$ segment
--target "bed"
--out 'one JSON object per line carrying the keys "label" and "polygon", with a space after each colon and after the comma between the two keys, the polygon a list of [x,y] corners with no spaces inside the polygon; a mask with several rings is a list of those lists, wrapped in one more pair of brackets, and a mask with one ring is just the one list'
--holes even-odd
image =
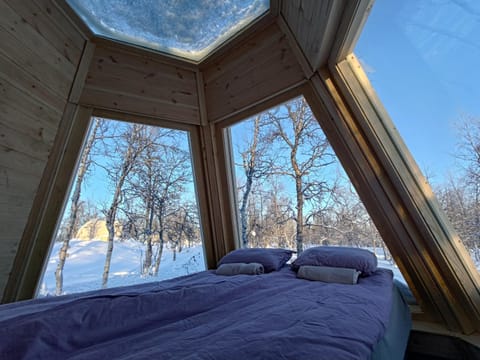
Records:
{"label": "bed", "polygon": [[37,299],[0,306],[0,359],[276,359],[403,359],[410,326],[410,316],[408,308],[394,284],[391,270],[378,268],[367,276],[360,276],[356,285],[349,285],[309,280],[298,278],[295,268],[282,262],[281,266],[271,271],[257,275],[240,274],[232,276],[222,276],[211,270],[166,281],[97,291],[76,295]]}

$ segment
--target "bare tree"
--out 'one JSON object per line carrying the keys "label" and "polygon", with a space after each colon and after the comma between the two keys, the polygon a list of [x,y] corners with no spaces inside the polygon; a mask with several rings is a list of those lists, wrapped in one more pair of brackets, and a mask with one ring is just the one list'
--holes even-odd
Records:
{"label": "bare tree", "polygon": [[176,131],[153,127],[149,127],[143,134],[146,145],[143,152],[139,155],[131,175],[127,180],[124,193],[129,204],[128,219],[136,219],[135,228],[140,240],[145,244],[145,255],[141,266],[143,275],[157,275],[165,243],[170,241],[173,248],[177,249],[181,248],[181,238],[183,231],[178,232],[174,229],[183,224],[179,217],[183,219],[190,218],[188,214],[179,216],[185,207],[181,195],[184,191],[187,184],[192,182],[192,177],[189,152],[182,148],[187,139]]}
{"label": "bare tree", "polygon": [[267,173],[267,167],[263,158],[265,154],[265,137],[264,139],[261,133],[262,121],[262,115],[257,115],[253,120],[253,133],[251,139],[247,144],[246,149],[240,152],[242,159],[242,167],[244,171],[245,180],[245,184],[237,189],[243,190],[241,197],[241,202],[239,211],[241,227],[241,235],[242,247],[248,247],[250,230],[248,232],[248,224],[249,216],[247,210],[254,180],[263,178]]}
{"label": "bare tree", "polygon": [[158,275],[164,245],[169,228],[172,224],[172,217],[175,217],[179,208],[179,204],[184,188],[192,177],[190,170],[190,157],[189,153],[175,146],[171,146],[160,148],[163,150],[160,156],[162,160],[161,164],[160,179],[154,198],[156,211],[155,213],[158,224],[158,245],[157,250],[152,268],[152,275]]}
{"label": "bare tree", "polygon": [[59,261],[58,261],[55,273],[56,281],[56,295],[61,295],[63,292],[63,272],[70,240],[73,236],[77,227],[77,216],[79,211],[81,190],[83,182],[91,163],[90,153],[97,138],[101,120],[97,118],[93,121],[93,125],[81,156],[75,182],[74,188],[71,196],[70,205],[69,217],[66,224],[66,232],[65,232],[62,246],[59,252]]}
{"label": "bare tree", "polygon": [[304,228],[309,219],[315,212],[304,214],[306,202],[316,203],[318,206],[322,204],[324,196],[330,194],[332,190],[329,182],[325,180],[325,174],[321,171],[336,162],[335,158],[327,140],[304,98],[297,98],[281,106],[279,110],[268,114],[273,130],[271,134],[272,138],[280,144],[280,154],[288,153],[287,157],[277,154],[271,163],[273,172],[278,175],[286,176],[294,180],[295,188],[295,206],[293,218],[296,222],[296,245],[298,254],[303,252]]}
{"label": "bare tree", "polygon": [[108,173],[114,185],[114,189],[112,199],[109,207],[105,213],[106,226],[108,231],[108,243],[102,279],[102,289],[107,287],[116,230],[115,225],[118,211],[123,199],[123,188],[127,178],[134,167],[137,159],[144,150],[146,146],[145,139],[142,134],[146,126],[138,124],[127,125],[126,129],[120,139],[123,141],[117,141],[116,152],[121,155],[119,163],[113,163],[111,168]]}
{"label": "bare tree", "polygon": [[461,206],[464,215],[460,221],[454,218],[454,212],[446,209],[448,214],[455,226],[467,248],[473,251],[475,257],[480,261],[480,156],[480,117],[465,116],[459,121],[458,134],[460,139],[457,147],[456,156],[461,162],[465,173],[462,179],[457,180],[455,186],[452,186],[452,181],[450,181],[450,189],[448,193],[451,203],[454,198],[457,206]]}

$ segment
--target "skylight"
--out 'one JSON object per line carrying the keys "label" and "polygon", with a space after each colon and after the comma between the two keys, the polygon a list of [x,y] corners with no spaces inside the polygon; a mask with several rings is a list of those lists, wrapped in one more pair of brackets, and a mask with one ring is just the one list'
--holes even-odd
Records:
{"label": "skylight", "polygon": [[195,61],[201,60],[215,49],[269,9],[269,0],[164,0],[160,1],[144,0],[67,0],[68,3],[96,35],[105,37],[164,52]]}

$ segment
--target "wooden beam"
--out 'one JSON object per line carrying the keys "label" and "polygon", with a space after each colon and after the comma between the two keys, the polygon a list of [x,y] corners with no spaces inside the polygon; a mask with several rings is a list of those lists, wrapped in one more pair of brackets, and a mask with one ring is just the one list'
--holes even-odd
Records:
{"label": "wooden beam", "polygon": [[193,126],[190,131],[190,139],[192,159],[195,179],[195,187],[198,204],[201,223],[201,230],[204,247],[205,262],[208,269],[216,268],[218,257],[218,247],[216,244],[216,228],[219,226],[213,217],[215,215],[210,206],[215,203],[215,199],[210,198],[212,195],[210,191],[209,176],[207,172],[205,148],[205,143],[202,137],[202,129],[198,126]]}
{"label": "wooden beam", "polygon": [[72,84],[68,98],[68,101],[71,103],[78,104],[82,93],[89,69],[91,65],[95,51],[95,44],[90,41],[86,41],[82,53],[79,65],[76,72],[73,84]]}
{"label": "wooden beam", "polygon": [[218,260],[227,253],[235,248],[235,227],[233,221],[235,215],[231,213],[230,202],[227,183],[223,146],[223,136],[221,130],[215,128],[214,123],[209,125],[200,127],[200,132],[203,157],[203,167],[206,180],[206,199],[208,202],[208,212],[211,223],[213,248],[214,252],[214,263],[208,265],[215,267]]}
{"label": "wooden beam", "polygon": [[350,0],[347,3],[343,12],[340,25],[335,35],[335,40],[329,55],[328,62],[332,69],[333,69],[338,62],[344,60],[353,50],[374,4],[375,0]]}

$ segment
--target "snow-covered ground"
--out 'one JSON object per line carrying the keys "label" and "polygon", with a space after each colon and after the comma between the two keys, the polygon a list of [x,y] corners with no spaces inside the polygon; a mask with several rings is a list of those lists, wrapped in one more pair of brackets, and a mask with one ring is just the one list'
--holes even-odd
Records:
{"label": "snow-covered ground", "polygon": [[[205,270],[205,266],[202,246],[198,245],[190,248],[185,247],[181,252],[177,252],[176,261],[173,260],[173,251],[166,246],[164,249],[159,269],[158,276],[142,276],[141,272],[144,250],[144,245],[132,240],[127,241],[115,241],[108,283],[108,287],[121,286],[168,279]],[[86,241],[72,239],[70,243],[70,247],[64,269],[64,293],[74,293],[92,290],[100,289],[107,246],[107,242],[98,240]],[[61,243],[55,243],[43,278],[37,296],[48,296],[55,294],[55,272]],[[378,247],[375,251],[378,261],[378,266],[391,269],[396,279],[406,283],[399,269],[393,262],[385,260],[382,250]]]}
{"label": "snow-covered ground", "polygon": [[[167,279],[205,270],[203,251],[201,245],[189,248],[185,247],[181,252],[177,252],[175,262],[173,258],[173,252],[168,247],[164,247],[163,253],[159,269],[158,276],[141,276],[141,266],[144,256],[144,245],[136,241],[115,241],[112,257],[108,287],[122,286]],[[64,280],[64,293],[74,293],[92,290],[101,288],[101,284],[107,246],[107,242],[98,240],[87,241],[71,239],[63,274]],[[58,260],[58,253],[62,243],[55,243],[42,280],[39,287],[38,296],[46,296],[55,294],[55,272]]]}

